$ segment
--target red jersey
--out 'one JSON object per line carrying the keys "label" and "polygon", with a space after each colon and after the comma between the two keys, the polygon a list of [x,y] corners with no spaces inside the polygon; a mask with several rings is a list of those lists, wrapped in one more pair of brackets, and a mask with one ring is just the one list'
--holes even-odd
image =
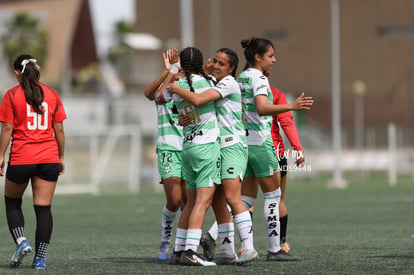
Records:
{"label": "red jersey", "polygon": [[30,105],[26,101],[23,88],[19,85],[7,91],[0,105],[0,121],[13,124],[12,141],[9,158],[10,165],[36,164],[45,163],[60,163],[57,143],[54,134],[53,124],[65,120],[66,116],[62,103],[58,94],[55,90],[39,83],[43,90],[44,94],[44,100],[42,104],[44,114],[37,114]]}
{"label": "red jersey", "polygon": [[[283,156],[285,152],[282,136],[280,134],[279,123],[289,141],[292,148],[297,151],[302,151],[302,147],[300,141],[293,119],[291,112],[285,112],[273,116],[273,119],[271,131],[272,137],[276,152],[279,156]],[[271,85],[271,89],[273,96],[273,104],[275,105],[284,104],[288,104],[284,93]]]}

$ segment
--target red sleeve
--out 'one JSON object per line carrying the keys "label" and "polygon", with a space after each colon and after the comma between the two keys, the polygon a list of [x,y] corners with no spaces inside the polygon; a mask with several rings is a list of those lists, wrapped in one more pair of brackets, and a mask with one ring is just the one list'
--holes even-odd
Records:
{"label": "red sleeve", "polygon": [[[293,149],[298,151],[302,151],[302,148],[298,134],[296,126],[295,126],[291,112],[284,112],[286,113],[281,113],[274,116],[273,115],[272,132],[272,137],[276,134],[280,135],[279,130],[279,126],[278,128],[277,122],[279,122],[280,126],[288,139],[290,144]],[[287,104],[287,100],[283,92],[274,87],[271,86],[272,91],[274,99],[273,102],[276,105],[283,104]],[[277,131],[273,128],[277,127]],[[282,138],[279,139],[282,140]]]}
{"label": "red sleeve", "polygon": [[11,92],[9,89],[5,95],[2,100],[0,107],[0,120],[1,122],[12,123],[13,125],[14,121],[14,114],[12,102],[11,97]]}
{"label": "red sleeve", "polygon": [[280,125],[289,141],[290,144],[293,149],[297,151],[302,151],[302,148],[297,130],[297,129],[292,118],[293,117],[282,117],[279,121]]}

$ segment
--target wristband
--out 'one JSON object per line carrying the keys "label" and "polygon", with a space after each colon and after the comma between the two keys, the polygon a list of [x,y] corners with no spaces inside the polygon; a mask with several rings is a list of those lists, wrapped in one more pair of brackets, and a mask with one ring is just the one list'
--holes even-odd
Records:
{"label": "wristband", "polygon": [[170,72],[174,74],[177,74],[180,68],[180,63],[178,62],[175,63],[170,65]]}

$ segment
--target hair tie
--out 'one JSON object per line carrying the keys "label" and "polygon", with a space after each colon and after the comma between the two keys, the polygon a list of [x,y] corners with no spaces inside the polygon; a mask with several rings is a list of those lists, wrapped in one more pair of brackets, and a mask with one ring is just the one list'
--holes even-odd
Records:
{"label": "hair tie", "polygon": [[21,72],[22,73],[24,73],[24,71],[26,67],[26,66],[28,63],[32,63],[37,67],[35,68],[40,69],[40,67],[37,63],[36,64],[37,60],[32,58],[30,59],[25,59],[21,62],[21,66],[23,66],[23,68]]}

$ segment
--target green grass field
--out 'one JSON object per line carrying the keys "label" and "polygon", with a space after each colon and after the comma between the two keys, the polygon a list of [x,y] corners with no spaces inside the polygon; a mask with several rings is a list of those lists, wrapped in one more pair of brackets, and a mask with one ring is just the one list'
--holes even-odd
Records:
{"label": "green grass field", "polygon": [[[53,209],[54,219],[54,230],[47,260],[47,270],[38,272],[46,274],[209,274],[322,274],[414,274],[414,178],[401,179],[395,187],[389,187],[385,175],[377,174],[363,181],[351,182],[346,190],[328,189],[325,179],[321,178],[310,181],[291,180],[288,184],[288,203],[289,215],[288,240],[292,248],[292,254],[302,256],[302,262],[265,262],[267,244],[264,235],[262,216],[262,196],[259,197],[254,219],[254,230],[255,244],[260,256],[259,260],[245,266],[194,267],[174,266],[156,261],[155,255],[160,241],[160,214],[165,200],[163,193],[157,193],[150,190],[143,190],[138,194],[124,194],[95,196],[89,195],[59,195],[55,197]],[[15,247],[7,228],[3,205],[1,212],[0,274],[26,274],[35,272],[29,268],[33,254],[26,257],[19,269],[9,270],[8,261]],[[28,195],[24,201],[27,235],[34,246],[34,215],[31,199]],[[212,223],[213,215],[210,209],[208,214],[205,229]]]}

